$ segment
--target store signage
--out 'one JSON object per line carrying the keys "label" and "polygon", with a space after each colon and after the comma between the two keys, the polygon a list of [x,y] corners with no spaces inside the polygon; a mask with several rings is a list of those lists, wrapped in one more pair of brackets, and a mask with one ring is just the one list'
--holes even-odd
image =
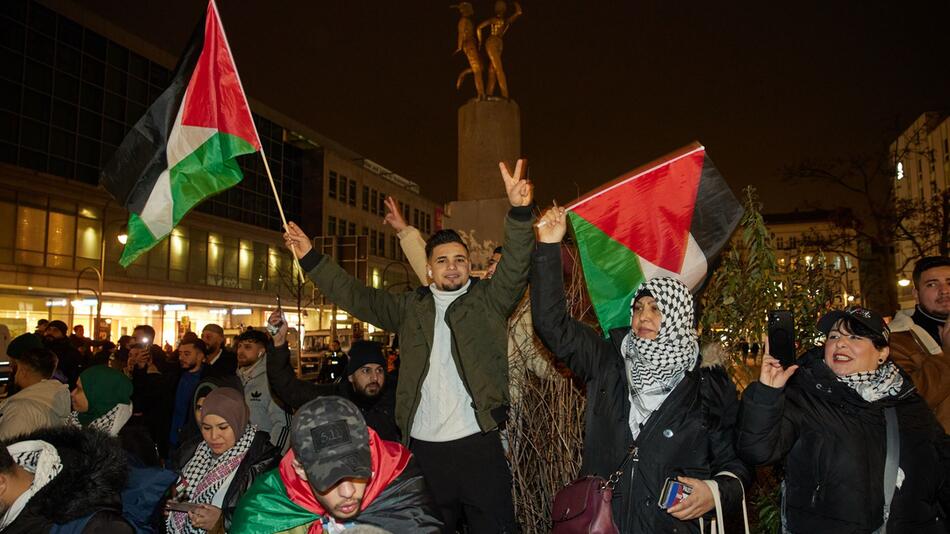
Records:
{"label": "store signage", "polygon": [[231,310],[231,314],[236,316],[241,315],[251,315],[252,313],[252,309],[250,308],[234,308]]}
{"label": "store signage", "polygon": [[164,310],[167,311],[183,311],[187,309],[187,308],[186,304],[165,304],[164,306]]}
{"label": "store signage", "polygon": [[62,307],[67,305],[68,301],[64,299],[51,299],[46,301],[46,307]]}

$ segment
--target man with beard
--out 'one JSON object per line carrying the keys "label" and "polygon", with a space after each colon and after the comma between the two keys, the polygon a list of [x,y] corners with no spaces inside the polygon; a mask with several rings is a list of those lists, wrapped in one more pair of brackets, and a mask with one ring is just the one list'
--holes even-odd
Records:
{"label": "man with beard", "polygon": [[58,358],[58,369],[65,375],[70,391],[74,388],[79,375],[82,369],[82,357],[78,349],[72,344],[67,336],[69,330],[67,325],[63,321],[57,320],[49,322],[44,332],[45,344]]}
{"label": "man with beard", "polygon": [[278,468],[257,479],[238,504],[229,532],[233,534],[292,533],[340,533],[361,525],[372,525],[394,533],[437,534],[442,526],[424,480],[410,452],[401,444],[383,440],[367,425],[355,405],[341,397],[328,396],[312,400],[300,408],[293,418],[291,434],[292,448],[281,461]]}
{"label": "man with beard", "polygon": [[267,372],[273,393],[287,405],[295,410],[315,398],[330,395],[336,395],[350,400],[359,408],[367,424],[384,440],[399,441],[401,436],[395,421],[395,384],[388,383],[386,371],[386,361],[379,343],[367,341],[357,341],[352,344],[346,371],[347,379],[334,384],[316,384],[297,379],[290,363],[290,353],[286,340],[288,327],[279,310],[270,315],[269,324],[280,326],[272,344],[268,347]]}
{"label": "man with beard", "polygon": [[188,333],[182,339],[179,345],[179,363],[182,371],[179,377],[174,400],[171,421],[171,426],[168,438],[170,450],[174,450],[180,442],[181,432],[192,416],[191,408],[194,394],[197,387],[204,375],[206,355],[209,349],[202,340],[192,333]]}
{"label": "man with beard", "polygon": [[203,328],[201,338],[207,346],[209,351],[207,355],[207,363],[209,367],[208,376],[215,377],[224,377],[235,374],[237,370],[237,358],[235,353],[228,350],[224,347],[224,329],[219,325],[211,323]]}
{"label": "man with beard", "polygon": [[950,323],[946,320],[950,314],[950,258],[943,256],[924,257],[916,263],[913,273],[914,294],[916,305],[914,310],[900,310],[889,325],[891,333],[890,342],[890,358],[910,375],[920,394],[934,412],[945,431],[950,432]]}
{"label": "man with beard", "polygon": [[283,453],[289,445],[287,440],[290,424],[290,415],[273,399],[268,381],[267,350],[270,337],[262,331],[249,328],[236,339],[237,347],[238,376],[243,386],[245,400],[250,412],[250,421],[261,430],[269,433],[271,443]]}

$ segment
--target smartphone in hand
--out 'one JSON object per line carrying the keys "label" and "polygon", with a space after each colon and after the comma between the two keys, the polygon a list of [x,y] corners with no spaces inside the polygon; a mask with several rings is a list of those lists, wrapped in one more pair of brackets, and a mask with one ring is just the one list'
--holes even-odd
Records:
{"label": "smartphone in hand", "polygon": [[795,362],[795,347],[794,324],[792,313],[790,310],[773,310],[768,313],[768,331],[769,351],[772,356],[780,361],[783,367],[787,368]]}
{"label": "smartphone in hand", "polygon": [[692,493],[692,487],[673,478],[667,478],[661,491],[658,506],[662,509],[666,510],[678,504]]}
{"label": "smartphone in hand", "polygon": [[195,503],[172,501],[170,500],[166,502],[166,509],[168,510],[187,513],[197,509],[200,505]]}

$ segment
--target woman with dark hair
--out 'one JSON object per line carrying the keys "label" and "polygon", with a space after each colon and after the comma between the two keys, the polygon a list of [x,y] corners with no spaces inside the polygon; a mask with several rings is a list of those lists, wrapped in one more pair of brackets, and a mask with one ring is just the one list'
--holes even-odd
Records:
{"label": "woman with dark hair", "polygon": [[[631,325],[609,331],[607,338],[567,314],[560,243],[566,231],[565,209],[554,207],[545,213],[538,225],[538,247],[534,254],[531,275],[532,318],[535,330],[544,344],[586,385],[587,405],[582,474],[617,480],[612,507],[613,519],[620,532],[700,532],[703,518],[714,516],[715,491],[719,492],[726,513],[737,513],[750,472],[734,451],[734,428],[737,404],[735,388],[721,367],[701,361],[696,333],[693,328],[693,298],[684,284],[672,278],[655,278],[644,283],[631,301]],[[673,507],[663,508],[658,505],[665,482],[669,477],[691,487],[693,493]]]}
{"label": "woman with dark hair", "polygon": [[909,377],[889,359],[888,329],[880,315],[858,306],[831,312],[822,317],[817,326],[827,337],[824,345],[808,351],[786,369],[766,351],[759,379],[745,390],[741,405],[738,446],[741,457],[759,466],[783,461],[785,469],[782,512],[783,532],[791,533],[833,532],[838,533],[947,533],[943,510],[950,510],[947,479],[950,463],[950,441],[916,391]]}
{"label": "woman with dark hair", "polygon": [[[249,412],[241,392],[231,387],[217,387],[208,392],[199,409],[201,438],[184,443],[173,460],[179,478],[175,487],[176,501],[196,505],[186,512],[170,510],[165,524],[169,533],[192,534],[214,529],[220,522],[227,531],[239,500],[258,476],[275,467],[279,459],[278,452],[270,443],[268,434],[249,423]],[[209,391],[199,385],[199,391]]]}

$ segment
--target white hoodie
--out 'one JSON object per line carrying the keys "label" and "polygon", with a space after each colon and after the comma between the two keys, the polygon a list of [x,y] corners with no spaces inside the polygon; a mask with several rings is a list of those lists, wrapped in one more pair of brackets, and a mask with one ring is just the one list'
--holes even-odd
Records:
{"label": "white hoodie", "polygon": [[40,428],[62,426],[68,422],[71,411],[71,399],[67,386],[56,380],[46,379],[25,388],[6,400],[0,407],[0,440],[7,440],[13,437],[30,433]]}

